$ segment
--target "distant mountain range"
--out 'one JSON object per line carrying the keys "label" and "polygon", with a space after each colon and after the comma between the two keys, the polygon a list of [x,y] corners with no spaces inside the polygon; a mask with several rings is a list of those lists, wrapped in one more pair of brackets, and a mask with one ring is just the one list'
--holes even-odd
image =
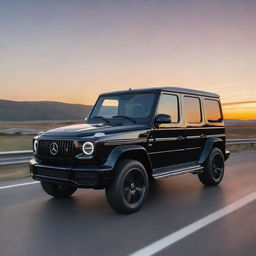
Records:
{"label": "distant mountain range", "polygon": [[0,121],[19,121],[52,120],[80,120],[85,118],[93,107],[89,105],[74,104],[46,101],[25,101],[23,102],[19,101],[1,100],[0,98]]}
{"label": "distant mountain range", "polygon": [[[0,98],[0,121],[25,121],[48,120],[82,120],[88,115],[92,108],[92,105],[72,104],[68,103],[45,101],[21,101],[1,100]],[[251,123],[256,124],[256,120],[244,120],[230,119],[226,119],[225,122],[227,124],[235,124],[242,123],[247,124]]]}
{"label": "distant mountain range", "polygon": [[229,125],[242,124],[255,124],[256,126],[256,120],[248,120],[232,119],[225,119],[224,122],[225,120],[225,124]]}

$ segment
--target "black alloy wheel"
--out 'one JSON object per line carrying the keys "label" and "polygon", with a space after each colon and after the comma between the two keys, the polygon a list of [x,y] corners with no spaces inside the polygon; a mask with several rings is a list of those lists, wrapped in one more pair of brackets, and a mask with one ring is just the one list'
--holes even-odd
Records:
{"label": "black alloy wheel", "polygon": [[122,213],[132,213],[140,209],[144,203],[147,197],[148,193],[149,185],[148,176],[146,171],[143,165],[139,162],[135,160],[121,160],[117,165],[113,179],[112,183],[106,189],[106,194],[107,200],[110,206],[114,209]]}
{"label": "black alloy wheel", "polygon": [[224,157],[222,152],[219,148],[215,147],[216,148],[213,148],[204,166],[204,172],[198,175],[199,179],[204,185],[208,186],[212,186],[217,185],[221,182],[224,175]]}
{"label": "black alloy wheel", "polygon": [[223,159],[220,154],[215,154],[212,161],[212,172],[213,178],[217,181],[222,177],[224,170],[224,164]]}
{"label": "black alloy wheel", "polygon": [[123,195],[125,199],[128,204],[136,204],[140,202],[144,197],[146,191],[145,184],[144,176],[143,171],[142,173],[140,169],[130,169],[126,174],[123,181]]}

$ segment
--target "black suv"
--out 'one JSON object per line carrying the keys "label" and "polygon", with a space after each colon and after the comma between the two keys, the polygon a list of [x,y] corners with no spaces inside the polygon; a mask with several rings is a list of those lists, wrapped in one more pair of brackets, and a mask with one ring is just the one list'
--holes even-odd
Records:
{"label": "black suv", "polygon": [[225,150],[225,131],[219,95],[212,93],[188,89],[172,87],[131,90],[107,93],[100,95],[90,114],[83,124],[68,126],[48,131],[34,138],[33,143],[34,154],[35,158],[30,162],[30,171],[33,178],[41,181],[42,188],[50,195],[56,197],[67,197],[74,193],[77,188],[86,188],[105,189],[107,199],[111,207],[118,211],[125,213],[131,213],[137,211],[144,203],[147,197],[149,188],[149,182],[161,178],[186,173],[190,173],[198,175],[200,181],[207,186],[217,185],[221,182],[224,172],[224,162],[229,156],[229,152]]}

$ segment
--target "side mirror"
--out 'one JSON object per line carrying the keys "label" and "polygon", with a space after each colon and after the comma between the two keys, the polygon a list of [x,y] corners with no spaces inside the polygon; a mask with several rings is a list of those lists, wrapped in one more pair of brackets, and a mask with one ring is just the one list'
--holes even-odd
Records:
{"label": "side mirror", "polygon": [[173,122],[171,120],[171,116],[166,114],[158,114],[155,118],[155,124],[157,128],[160,124],[165,124]]}

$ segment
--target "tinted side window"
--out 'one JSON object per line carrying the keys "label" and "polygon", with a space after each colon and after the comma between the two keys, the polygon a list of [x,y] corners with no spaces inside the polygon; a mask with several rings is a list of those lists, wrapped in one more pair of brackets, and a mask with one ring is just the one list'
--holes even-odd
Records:
{"label": "tinted side window", "polygon": [[215,100],[211,100],[207,99],[204,101],[205,103],[206,117],[209,122],[220,122],[222,121],[222,117],[220,107],[219,102]]}
{"label": "tinted side window", "polygon": [[172,123],[176,123],[179,122],[179,118],[178,103],[178,98],[176,95],[162,94],[159,102],[157,114],[167,114],[171,116]]}
{"label": "tinted side window", "polygon": [[200,99],[196,97],[191,97],[185,96],[184,99],[184,109],[186,120],[189,123],[198,123],[202,121],[201,109],[200,104]]}

